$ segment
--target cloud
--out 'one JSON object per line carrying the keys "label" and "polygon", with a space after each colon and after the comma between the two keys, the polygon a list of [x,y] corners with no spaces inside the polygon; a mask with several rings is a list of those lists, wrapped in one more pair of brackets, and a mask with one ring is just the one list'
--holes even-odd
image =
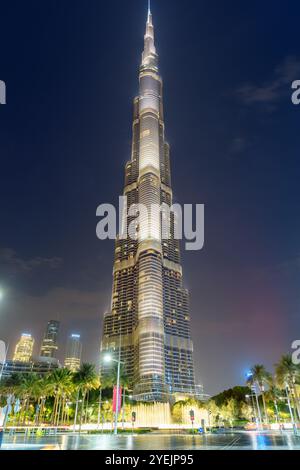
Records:
{"label": "cloud", "polygon": [[250,84],[246,84],[239,88],[236,93],[238,97],[242,102],[244,104],[249,106],[257,104],[276,105],[280,100],[290,89],[292,82],[300,76],[300,59],[289,55],[279,66],[277,66],[273,73],[273,78],[266,82],[260,85]]}
{"label": "cloud", "polygon": [[58,257],[47,258],[43,257],[36,257],[25,260],[17,255],[16,251],[10,248],[2,248],[0,251],[0,258],[1,268],[3,268],[11,274],[14,274],[30,272],[40,268],[54,269],[58,269],[62,263],[62,259]]}

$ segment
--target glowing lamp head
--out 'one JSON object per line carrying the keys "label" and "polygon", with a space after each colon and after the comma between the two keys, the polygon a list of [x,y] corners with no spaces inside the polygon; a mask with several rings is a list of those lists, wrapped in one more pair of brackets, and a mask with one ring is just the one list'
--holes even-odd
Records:
{"label": "glowing lamp head", "polygon": [[105,354],[103,358],[103,361],[106,363],[110,363],[112,360],[112,356],[109,354]]}

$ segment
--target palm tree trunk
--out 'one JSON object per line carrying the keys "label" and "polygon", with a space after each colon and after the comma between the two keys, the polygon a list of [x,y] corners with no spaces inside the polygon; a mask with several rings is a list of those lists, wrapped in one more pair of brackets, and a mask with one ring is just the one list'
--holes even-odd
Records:
{"label": "palm tree trunk", "polygon": [[56,423],[57,427],[59,424],[61,411],[62,401],[62,397],[59,398],[58,407],[57,418]]}
{"label": "palm tree trunk", "polygon": [[85,397],[86,393],[84,392],[82,392],[82,403],[81,408],[80,419],[79,432],[81,432],[82,423],[83,415],[84,407]]}
{"label": "palm tree trunk", "polygon": [[89,393],[88,391],[87,396],[85,411],[85,424],[87,424],[88,413],[89,397]]}
{"label": "palm tree trunk", "polygon": [[24,416],[24,422],[23,422],[25,426],[27,423],[27,417],[30,401],[30,400],[28,397],[26,400],[26,404]]}
{"label": "palm tree trunk", "polygon": [[27,401],[27,398],[25,398],[23,404],[23,416],[22,425],[25,426],[26,418]]}
{"label": "palm tree trunk", "polygon": [[262,398],[264,411],[265,419],[266,424],[269,424],[268,416],[267,413],[266,404],[265,400],[264,391],[262,391]]}
{"label": "palm tree trunk", "polygon": [[66,399],[64,396],[62,403],[62,411],[61,415],[62,413],[61,424],[63,425],[65,421],[65,415],[66,403]]}
{"label": "palm tree trunk", "polygon": [[58,398],[58,393],[57,395],[56,393],[53,407],[52,418],[52,423],[50,423],[54,426],[55,426],[57,413],[58,402],[59,396]]}
{"label": "palm tree trunk", "polygon": [[44,410],[45,404],[45,400],[43,397],[41,400],[41,406],[40,410],[39,417],[38,425],[40,425],[43,419]]}
{"label": "palm tree trunk", "polygon": [[295,404],[297,412],[298,417],[297,421],[299,421],[300,417],[300,409],[299,398],[296,387],[294,384],[293,391],[294,393],[293,394],[295,398]]}

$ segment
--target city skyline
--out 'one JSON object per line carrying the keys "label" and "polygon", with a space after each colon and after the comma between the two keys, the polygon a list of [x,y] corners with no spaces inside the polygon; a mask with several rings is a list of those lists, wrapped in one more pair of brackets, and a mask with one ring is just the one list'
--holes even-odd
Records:
{"label": "city skyline", "polygon": [[[178,2],[166,1],[153,4],[163,76],[165,81],[165,105],[169,139],[172,149],[172,174],[176,200],[206,204],[205,248],[200,252],[183,254],[186,285],[191,293],[191,312],[197,382],[204,384],[206,392],[215,393],[234,384],[244,382],[245,372],[252,363],[263,362],[270,369],[282,352],[288,352],[299,331],[299,247],[300,231],[297,200],[300,171],[296,138],[298,133],[299,109],[291,103],[291,83],[300,76],[300,60],[297,48],[297,5],[293,18],[275,1],[271,10],[257,1],[241,6],[231,1],[217,6],[208,1],[190,2],[188,9]],[[14,37],[6,25],[15,24],[15,13],[10,5],[3,6],[8,20],[0,33],[1,44],[10,39],[11,48],[2,52],[9,103],[1,108],[0,151],[4,156],[1,183],[0,286],[4,293],[0,305],[0,338],[14,346],[23,331],[31,331],[38,352],[47,320],[57,317],[62,324],[58,355],[63,363],[62,347],[71,331],[79,331],[84,345],[83,362],[98,361],[102,311],[109,311],[111,288],[110,270],[113,263],[113,242],[96,240],[96,207],[104,201],[116,203],[122,184],[122,169],[130,154],[131,97],[136,94],[137,52],[142,44],[145,2],[117,2],[101,6],[92,0],[84,11],[74,2],[73,8],[62,8],[60,17],[49,1],[39,6],[21,6]],[[33,26],[33,35],[27,35],[26,18]],[[16,69],[16,62],[23,71],[22,84]],[[12,144],[11,135],[18,136]]]}

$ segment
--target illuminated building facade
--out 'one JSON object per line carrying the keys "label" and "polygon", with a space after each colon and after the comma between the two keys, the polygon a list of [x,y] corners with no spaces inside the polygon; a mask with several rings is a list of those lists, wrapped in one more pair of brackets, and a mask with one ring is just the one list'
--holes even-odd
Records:
{"label": "illuminated building facade", "polygon": [[64,367],[72,371],[73,372],[77,371],[80,367],[81,363],[82,345],[81,341],[80,340],[80,335],[76,334],[72,334],[69,339],[67,343],[66,355],[64,363]]}
{"label": "illuminated building facade", "polygon": [[20,339],[16,346],[15,351],[13,358],[13,361],[20,362],[28,363],[31,360],[33,352],[34,340],[31,334],[23,333],[25,334],[22,334]]}
{"label": "illuminated building facade", "polygon": [[57,344],[59,328],[60,324],[59,322],[54,320],[50,320],[47,325],[47,327],[44,338],[42,342],[40,354],[43,357],[47,357],[51,358],[55,357],[56,353],[58,349],[58,344]]}
{"label": "illuminated building facade", "polygon": [[[150,212],[140,214],[139,220],[136,224],[136,239],[120,237],[116,239],[111,310],[104,315],[101,355],[109,351],[117,358],[121,347],[121,357],[136,400],[151,401],[170,401],[172,396],[179,392],[186,395],[193,395],[195,391],[194,379],[193,348],[190,333],[190,322],[188,293],[183,286],[179,241],[174,238],[175,226],[174,214],[170,213],[170,228],[168,237],[163,238],[161,232],[161,220],[150,211],[151,205],[155,204],[159,206],[164,203],[171,207],[172,199],[169,146],[165,139],[165,130],[163,110],[162,83],[158,68],[158,60],[154,40],[154,30],[151,11],[149,7],[144,40],[144,48],[139,74],[139,95],[134,99],[133,108],[132,148],[131,159],[126,165],[124,195],[127,199],[127,207],[139,203],[143,204]],[[101,374],[107,374],[109,366],[101,362]],[[126,218],[128,226],[136,218],[131,215]]]}
{"label": "illuminated building facade", "polygon": [[37,357],[39,358],[34,358],[28,362],[10,361],[6,361],[3,366],[3,377],[9,377],[14,374],[19,373],[25,374],[30,373],[35,373],[39,375],[45,375],[52,371],[59,368],[59,364],[58,360],[51,358],[46,359],[45,357]]}

